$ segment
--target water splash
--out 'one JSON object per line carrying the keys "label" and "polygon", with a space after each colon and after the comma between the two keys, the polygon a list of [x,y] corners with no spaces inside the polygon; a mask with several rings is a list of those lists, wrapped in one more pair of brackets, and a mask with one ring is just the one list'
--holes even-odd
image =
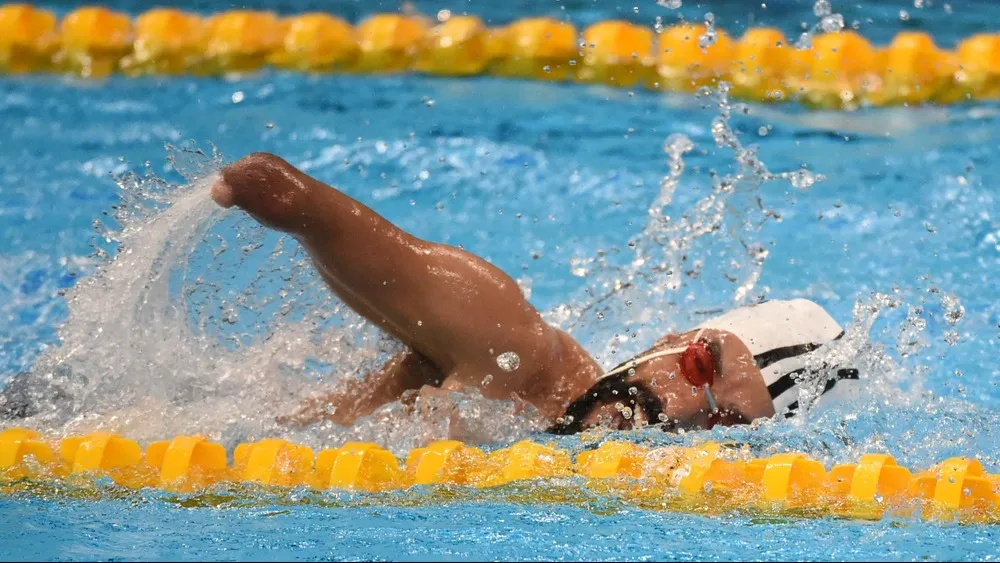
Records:
{"label": "water splash", "polygon": [[[599,351],[606,366],[618,362],[620,353],[635,354],[670,330],[682,329],[704,320],[705,316],[765,299],[767,291],[757,285],[770,250],[760,240],[760,232],[768,221],[781,219],[780,215],[766,206],[758,191],[766,182],[785,181],[799,189],[807,189],[824,177],[803,169],[773,173],[758,156],[756,147],[744,145],[732,127],[733,112],[747,113],[747,105],[730,103],[727,84],[723,83],[716,91],[701,92],[719,111],[710,126],[716,145],[732,153],[734,170],[725,174],[709,172],[710,186],[685,185],[684,189],[705,194],[687,208],[679,210],[672,206],[675,192],[685,179],[684,155],[695,149],[692,141],[683,134],[672,134],[664,144],[668,173],[661,181],[659,193],[648,208],[648,221],[639,234],[626,242],[627,250],[616,248],[602,250],[593,258],[578,258],[573,265],[577,273],[592,277],[585,296],[574,304],[551,311],[549,320],[568,329],[590,349]],[[608,341],[607,326],[619,332]]]}
{"label": "water splash", "polygon": [[[733,126],[736,117],[750,112],[747,105],[730,103],[727,84],[722,83],[716,91],[701,92],[719,111],[710,128],[717,146],[733,154],[733,170],[728,173],[709,172],[710,185],[704,188],[685,176],[685,156],[696,148],[689,138],[680,134],[671,135],[664,145],[668,172],[661,182],[659,193],[648,208],[648,221],[638,235],[626,242],[627,249],[604,249],[591,258],[576,258],[570,267],[591,282],[582,299],[547,313],[549,321],[570,330],[607,368],[643,351],[668,332],[688,329],[712,315],[769,298],[767,288],[758,286],[773,243],[762,240],[765,224],[783,219],[765,203],[761,188],[768,183],[785,182],[798,190],[807,190],[826,178],[805,168],[773,173],[758,155],[756,147],[744,145]],[[795,429],[798,441],[829,435],[826,428],[815,424],[831,411],[810,413],[826,384],[842,368],[858,369],[864,384],[864,396],[845,397],[840,403],[882,421],[907,408],[926,409],[931,398],[923,389],[927,373],[928,325],[942,321],[949,327],[961,320],[965,312],[955,295],[942,291],[930,276],[921,276],[908,286],[891,288],[891,292],[859,296],[843,337],[813,356],[799,383],[800,414],[790,423],[774,420],[763,424]],[[679,207],[674,196],[680,186],[704,194],[691,205]],[[952,345],[960,334],[952,328],[945,333],[945,341]],[[763,443],[746,437],[750,443]]]}
{"label": "water splash", "polygon": [[[403,452],[435,438],[450,437],[481,441],[508,440],[541,428],[539,418],[513,402],[487,400],[475,392],[434,397],[410,397],[386,406],[349,429],[329,423],[298,431],[279,425],[274,419],[291,411],[332,372],[335,378],[361,376],[402,348],[330,295],[301,249],[288,238],[266,230],[241,214],[221,212],[207,194],[224,160],[220,154],[192,149],[168,148],[170,165],[186,180],[177,186],[153,175],[143,177],[130,173],[118,178],[122,199],[108,225],[97,222],[93,272],[65,294],[70,316],[57,332],[62,345],[50,348],[35,363],[27,380],[35,414],[25,424],[70,433],[105,430],[123,433],[142,441],[171,435],[204,433],[229,445],[256,437],[284,435],[318,447],[351,439],[376,441]],[[500,364],[516,369],[515,359],[504,356]]]}

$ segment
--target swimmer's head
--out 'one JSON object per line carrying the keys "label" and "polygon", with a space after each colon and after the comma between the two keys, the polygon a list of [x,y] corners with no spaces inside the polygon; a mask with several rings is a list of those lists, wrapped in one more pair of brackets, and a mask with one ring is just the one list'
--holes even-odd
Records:
{"label": "swimmer's head", "polygon": [[265,226],[287,232],[298,232],[308,227],[313,209],[312,195],[316,182],[279,157],[266,153],[253,153],[228,166],[221,171],[220,177],[211,188],[211,197],[219,205],[226,208],[234,206],[244,210]]}

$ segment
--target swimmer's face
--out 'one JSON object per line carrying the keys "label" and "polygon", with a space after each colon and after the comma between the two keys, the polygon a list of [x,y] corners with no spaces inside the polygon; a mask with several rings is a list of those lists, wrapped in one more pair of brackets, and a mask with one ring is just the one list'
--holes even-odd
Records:
{"label": "swimmer's face", "polygon": [[211,196],[218,205],[228,208],[234,206],[241,208],[267,227],[287,232],[298,232],[308,227],[314,208],[311,195],[315,182],[303,174],[279,157],[265,153],[254,153],[232,164],[221,171],[221,176],[211,189]]}
{"label": "swimmer's face", "polygon": [[625,378],[621,389],[610,389],[601,393],[595,407],[582,419],[582,428],[602,427],[617,430],[627,430],[650,425],[659,425],[665,430],[710,428],[719,424],[727,426],[748,422],[736,406],[721,404],[717,413],[711,411],[703,390],[684,383],[676,383],[676,379],[668,383],[642,384],[643,377]]}
{"label": "swimmer's face", "polygon": [[[702,388],[694,386],[681,376],[677,356],[659,358],[636,366],[631,370],[601,382],[588,391],[592,406],[581,418],[581,428],[601,427],[619,430],[625,430],[650,425],[660,425],[665,430],[708,428],[718,424],[731,425],[749,422],[742,414],[738,397],[725,392],[724,386],[717,385],[712,387],[720,410],[713,412]],[[721,344],[714,344],[713,358],[721,358]]]}

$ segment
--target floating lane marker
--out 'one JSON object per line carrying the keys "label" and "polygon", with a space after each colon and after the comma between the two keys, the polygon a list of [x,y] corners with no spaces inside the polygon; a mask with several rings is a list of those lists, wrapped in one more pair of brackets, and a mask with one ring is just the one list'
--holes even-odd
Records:
{"label": "floating lane marker", "polygon": [[370,493],[439,486],[484,489],[529,482],[541,493],[549,489],[582,489],[648,507],[716,514],[740,512],[865,519],[879,519],[887,514],[964,523],[1000,523],[1000,475],[987,473],[979,461],[970,457],[953,457],[924,471],[912,472],[887,454],[866,454],[855,463],[834,466],[830,471],[804,453],[786,452],[755,460],[748,452],[712,442],[690,447],[647,448],[630,442],[607,441],[574,456],[554,446],[525,440],[489,453],[458,441],[440,441],[410,451],[403,462],[375,443],[351,442],[315,453],[311,448],[279,439],[266,439],[238,445],[233,451],[231,465],[225,448],[201,436],[179,436],[167,441],[152,442],[144,449],[128,438],[105,432],[50,440],[32,429],[10,428],[0,431],[0,495],[14,482],[68,480],[74,487],[88,487],[89,479],[107,477],[126,489],[153,488],[182,493],[198,492],[222,484],[249,484],[277,488],[302,487]]}
{"label": "floating lane marker", "polygon": [[0,4],[0,73],[61,72],[95,79],[119,72],[128,75],[214,75],[253,72],[266,66],[312,73],[348,72],[373,74],[415,72],[436,76],[486,75],[552,81],[566,81],[687,93],[728,81],[735,97],[758,102],[797,101],[808,107],[850,109],[868,106],[956,103],[1000,98],[1000,33],[977,34],[959,42],[954,50],[940,48],[926,32],[907,31],[897,34],[887,46],[875,46],[852,29],[815,35],[809,48],[794,48],[779,29],[749,27],[738,40],[720,28],[710,29],[699,23],[682,23],[657,30],[619,20],[599,21],[581,30],[568,23],[549,18],[526,18],[492,29],[475,15],[441,15],[438,22],[424,16],[390,13],[372,14],[353,26],[335,15],[317,12],[281,17],[269,11],[236,10],[205,16],[170,8],[156,8],[133,17],[101,6],[82,6],[58,20],[52,12],[27,4]]}

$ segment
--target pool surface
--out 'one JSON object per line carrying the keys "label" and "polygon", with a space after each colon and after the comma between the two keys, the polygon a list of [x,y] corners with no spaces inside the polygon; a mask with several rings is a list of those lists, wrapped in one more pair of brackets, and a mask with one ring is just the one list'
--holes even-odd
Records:
{"label": "pool surface", "polygon": [[[646,251],[663,251],[640,236],[669,169],[665,141],[693,143],[666,215],[691,217],[718,177],[741,173],[733,150],[717,145],[712,123],[722,112],[717,98],[487,78],[437,79],[415,76],[308,76],[269,70],[242,78],[112,78],[97,84],[48,75],[0,78],[0,380],[35,368],[39,362],[66,352],[56,331],[68,320],[73,345],[72,373],[92,381],[93,396],[35,425],[45,430],[109,428],[143,441],[202,430],[228,445],[281,432],[272,417],[316,380],[351,370],[385,352],[383,341],[346,330],[340,312],[316,320],[314,310],[336,310],[292,243],[195,202],[177,169],[217,162],[164,146],[216,149],[227,162],[253,151],[271,151],[360,200],[417,236],[466,247],[513,275],[556,323],[566,303],[575,311],[629,264],[629,239]],[[820,303],[857,338],[848,352],[872,391],[867,397],[788,421],[671,436],[653,428],[616,437],[657,444],[729,439],[749,444],[757,453],[801,449],[830,466],[874,451],[892,453],[901,464],[917,469],[956,455],[977,455],[990,472],[1000,472],[1000,245],[1000,105],[986,102],[940,108],[898,108],[847,113],[809,112],[793,105],[736,107],[727,123],[774,173],[790,171],[796,180],[743,178],[713,234],[683,240],[698,272],[651,301],[638,294],[615,296],[605,314],[584,313],[574,333],[608,366],[669,330],[684,329],[712,312],[734,307],[739,285],[748,284],[742,299],[807,297]],[[789,518],[707,517],[639,510],[607,499],[576,504],[521,504],[496,500],[418,503],[381,503],[330,493],[331,503],[277,501],[201,503],[146,492],[86,501],[72,496],[0,498],[0,559],[420,560],[521,559],[997,560],[1000,556],[996,527],[888,520],[873,522]],[[528,14],[564,17],[580,25],[617,17],[651,25],[655,17],[700,19],[710,10],[719,25],[737,34],[749,24],[779,26],[789,36],[817,22],[812,3],[685,2],[678,12],[652,2],[421,2],[418,9],[468,11],[497,25]],[[81,280],[124,251],[95,232],[95,219],[111,230],[129,226],[122,249],[134,256],[154,245],[184,247],[164,276],[171,301],[184,294],[184,305],[146,322],[147,309],[124,310],[121,322],[90,326],[115,291],[81,290]],[[877,44],[903,29],[927,30],[943,48],[995,24],[997,8],[987,1],[939,2],[831,3]],[[398,453],[454,428],[397,408],[355,429],[321,428],[286,434],[315,447],[355,438],[379,441]],[[471,401],[468,435],[503,444],[533,432],[530,421],[512,420],[505,406]],[[290,2],[276,8],[284,14],[320,8],[354,21],[369,13],[398,8],[394,2]],[[190,215],[207,221],[165,228],[145,209],[190,205]],[[639,310],[652,320],[634,341],[610,343]],[[73,318],[63,293],[90,299]],[[109,6],[137,14],[141,3],[112,1]],[[219,9],[203,1],[176,5],[206,12]],[[121,300],[142,301],[141,282]],[[574,436],[558,442],[570,450],[584,447]],[[127,192],[127,203],[117,220],[113,209]],[[73,5],[44,3],[61,13]],[[610,266],[593,261],[601,249]],[[267,296],[286,295],[285,307]],[[176,234],[194,237],[186,248]]]}

